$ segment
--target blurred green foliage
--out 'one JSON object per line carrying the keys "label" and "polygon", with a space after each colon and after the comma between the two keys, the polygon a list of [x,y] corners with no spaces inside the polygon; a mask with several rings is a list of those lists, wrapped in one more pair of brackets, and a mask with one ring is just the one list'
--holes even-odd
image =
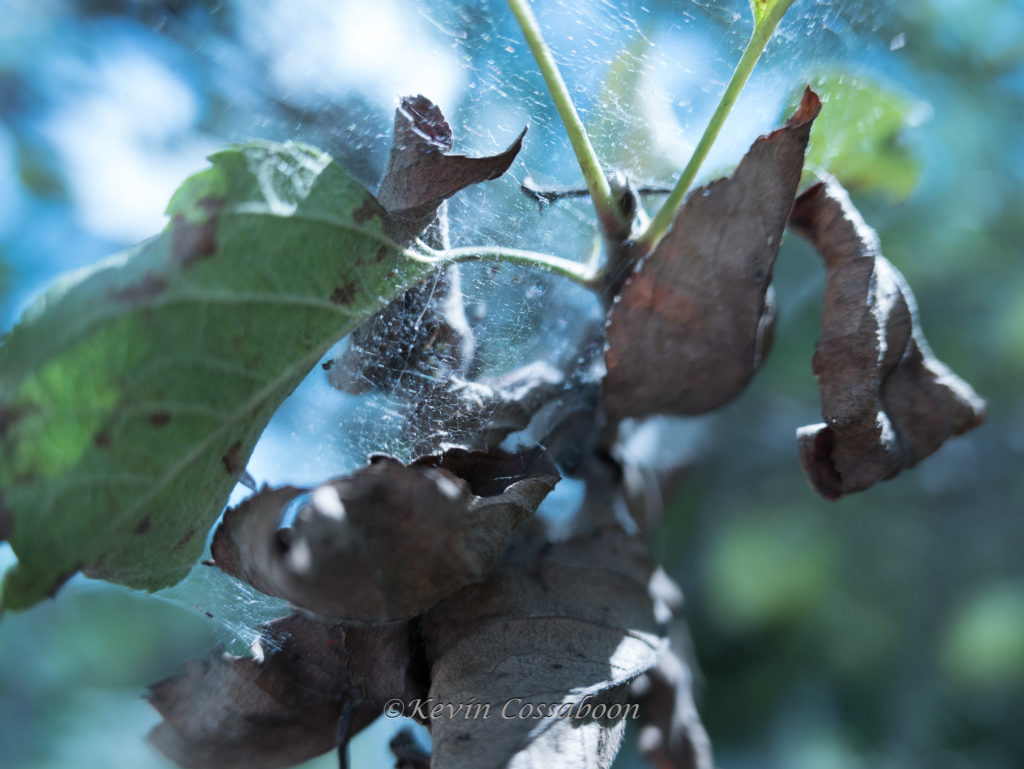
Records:
{"label": "blurred green foliage", "polygon": [[[808,176],[823,171],[833,175],[851,192],[878,195],[896,202],[904,201],[916,187],[922,164],[905,141],[905,130],[922,122],[928,111],[926,105],[869,78],[843,73],[815,77],[811,85],[823,101],[823,108],[813,127],[805,165]],[[799,103],[800,93],[793,95],[787,115],[792,113]]]}
{"label": "blurred green foliage", "polygon": [[[897,479],[835,504],[812,500],[796,461],[792,429],[821,419],[810,361],[820,322],[822,275],[817,255],[796,238],[788,238],[775,270],[781,312],[772,355],[750,391],[710,422],[711,447],[688,472],[669,513],[660,548],[683,583],[702,681],[699,701],[722,767],[978,767],[1010,769],[1024,764],[1024,737],[1017,722],[1024,709],[1024,622],[1022,618],[1024,510],[1024,403],[1019,380],[1024,371],[1024,285],[1021,267],[1024,213],[1020,192],[1024,166],[1024,51],[1019,44],[1024,6],[990,1],[978,7],[916,0],[896,6],[870,39],[891,51],[888,69],[856,68],[856,74],[831,73],[816,84],[828,96],[813,135],[811,158],[848,183],[867,222],[879,230],[884,253],[904,272],[917,297],[924,330],[938,357],[962,374],[989,400],[989,424],[960,438]],[[930,117],[921,124],[907,118],[928,104]]]}
{"label": "blurred green foliage", "polygon": [[820,608],[829,597],[829,587],[834,582],[835,557],[833,544],[817,520],[790,510],[776,511],[765,509],[757,516],[731,521],[711,544],[702,578],[706,586],[708,607],[717,625],[727,632],[756,632],[785,625]]}
{"label": "blurred green foliage", "polygon": [[1024,682],[1024,585],[1011,583],[1006,585],[990,584],[982,587],[966,597],[962,605],[952,612],[942,640],[942,663],[944,672],[955,684],[980,690],[1002,689],[1021,686]]}

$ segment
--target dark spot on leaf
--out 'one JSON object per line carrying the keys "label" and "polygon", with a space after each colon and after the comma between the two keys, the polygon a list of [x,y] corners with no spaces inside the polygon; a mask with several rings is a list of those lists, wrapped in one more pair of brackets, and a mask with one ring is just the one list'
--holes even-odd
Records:
{"label": "dark spot on leaf", "polygon": [[105,430],[101,430],[96,433],[93,439],[94,445],[101,448],[109,447],[111,440],[110,434]]}
{"label": "dark spot on leaf", "polygon": [[194,526],[186,532],[173,546],[173,550],[177,551],[185,547],[195,535],[197,530]]}
{"label": "dark spot on leaf", "polygon": [[198,261],[214,254],[217,248],[216,236],[219,222],[219,214],[224,205],[224,200],[208,197],[200,200],[197,205],[210,215],[207,219],[198,223],[190,223],[181,213],[174,216],[171,229],[171,255],[186,268]]}
{"label": "dark spot on leaf", "polygon": [[11,427],[24,416],[24,408],[14,407],[4,404],[0,404],[0,436],[5,435],[10,427]]}
{"label": "dark spot on leaf", "polygon": [[346,305],[352,302],[357,293],[356,288],[353,284],[349,282],[335,288],[330,297],[330,301],[336,304]]}
{"label": "dark spot on leaf", "polygon": [[13,530],[14,524],[14,515],[12,511],[6,507],[2,495],[0,495],[0,541],[8,540]]}
{"label": "dark spot on leaf", "polygon": [[168,281],[161,276],[149,273],[137,283],[118,290],[109,292],[108,297],[116,301],[135,302],[151,298],[160,294],[168,287]]}
{"label": "dark spot on leaf", "polygon": [[381,245],[378,249],[375,255],[375,261],[379,262],[383,261],[387,255],[389,250],[385,245]]}
{"label": "dark spot on leaf", "polygon": [[361,225],[373,217],[380,215],[380,206],[374,201],[368,198],[352,215],[353,221],[357,224]]}
{"label": "dark spot on leaf", "polygon": [[235,476],[239,474],[244,468],[241,455],[241,441],[236,441],[222,457],[222,462],[228,475]]}
{"label": "dark spot on leaf", "polygon": [[138,535],[142,535],[146,533],[149,529],[151,525],[151,519],[149,515],[146,515],[139,523],[134,529],[134,533]]}
{"label": "dark spot on leaf", "polygon": [[287,553],[290,549],[294,538],[294,531],[290,528],[281,528],[276,530],[274,540],[279,552],[283,555]]}
{"label": "dark spot on leaf", "polygon": [[161,427],[166,425],[170,420],[170,414],[164,411],[158,411],[160,412],[155,412],[149,415],[148,420],[154,427]]}

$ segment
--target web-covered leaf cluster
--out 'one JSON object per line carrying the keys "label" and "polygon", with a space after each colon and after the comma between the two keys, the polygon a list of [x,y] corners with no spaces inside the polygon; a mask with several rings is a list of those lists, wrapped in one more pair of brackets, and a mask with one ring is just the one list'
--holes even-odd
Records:
{"label": "web-covered leaf cluster", "polygon": [[[654,415],[709,413],[744,392],[770,352],[775,313],[772,272],[787,225],[810,239],[827,266],[822,329],[814,360],[825,422],[797,431],[800,458],[813,488],[829,500],[861,490],[905,470],[984,419],[984,401],[933,356],[921,332],[912,294],[838,184],[829,178],[798,195],[809,137],[822,102],[809,88],[785,126],[755,141],[734,172],[661,209],[665,233],[651,228],[639,194],[627,179],[612,198],[619,227],[604,227],[605,261],[580,270],[545,255],[490,247],[450,249],[445,201],[462,189],[503,175],[523,145],[525,129],[505,152],[479,159],[454,154],[453,131],[438,106],[422,96],[404,98],[398,108],[389,165],[375,197],[319,151],[296,145],[250,144],[219,154],[173,198],[166,232],[44,296],[0,347],[0,449],[0,530],[20,559],[4,582],[4,606],[21,609],[52,593],[75,571],[150,590],[175,582],[192,565],[272,413],[341,336],[352,333],[348,351],[323,365],[323,378],[346,392],[375,391],[415,407],[405,425],[418,457],[409,463],[377,454],[361,470],[306,488],[263,488],[225,513],[212,540],[212,566],[296,607],[292,614],[261,626],[249,657],[212,656],[153,686],[151,700],[165,720],[152,733],[153,744],[184,767],[285,767],[336,748],[344,765],[347,740],[395,704],[432,731],[432,754],[400,742],[394,748],[399,765],[451,767],[550,765],[609,767],[630,716],[647,728],[642,751],[658,765],[709,769],[711,750],[693,704],[678,592],[651,557],[636,465],[623,447],[630,421]],[[526,365],[496,378],[482,373],[455,262],[486,256],[555,270],[581,283],[601,299],[607,325],[584,330],[573,366]],[[540,504],[563,476],[581,482],[585,496],[561,537],[535,515]],[[758,34],[769,36],[789,3],[751,2]],[[472,702],[476,717],[455,717]]]}

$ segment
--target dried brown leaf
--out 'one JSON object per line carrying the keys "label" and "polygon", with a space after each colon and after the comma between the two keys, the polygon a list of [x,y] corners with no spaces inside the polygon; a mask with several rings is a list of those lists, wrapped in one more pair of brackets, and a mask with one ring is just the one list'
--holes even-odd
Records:
{"label": "dried brown leaf", "polygon": [[663,646],[646,586],[652,567],[644,543],[617,531],[606,530],[546,548],[534,562],[507,563],[487,581],[461,590],[425,615],[423,627],[426,655],[431,664],[430,702],[435,705],[471,703],[479,708],[450,713],[446,710],[429,722],[433,741],[432,766],[442,769],[479,769],[483,767],[608,767],[616,754],[625,724],[629,682],[655,664]]}
{"label": "dried brown leaf", "polygon": [[394,137],[388,165],[376,196],[395,223],[413,236],[417,235],[430,223],[442,201],[470,185],[495,179],[507,171],[521,148],[526,128],[505,151],[493,156],[477,158],[449,154],[453,147],[453,136],[451,128],[438,106],[422,95],[403,98],[395,116]]}
{"label": "dried brown leaf", "polygon": [[346,707],[352,716],[349,737],[377,718],[386,699],[395,695],[413,699],[423,694],[411,671],[410,629],[406,623],[375,626],[351,626],[323,622],[299,614],[264,625],[252,657],[214,656],[188,663],[183,674],[162,680],[150,688],[150,701],[165,719],[151,731],[150,740],[161,752],[182,766],[200,769],[269,769],[294,765],[337,747],[339,720]]}
{"label": "dried brown leaf", "polygon": [[972,388],[934,357],[919,326],[915,298],[900,272],[882,256],[877,234],[867,226],[840,185],[832,181],[812,187],[799,198],[793,212],[792,225],[815,245],[825,262],[827,273],[821,336],[814,352],[813,368],[820,385],[823,423],[800,428],[797,435],[802,464],[815,490],[830,500],[867,488],[910,467],[938,449],[949,438],[978,426],[985,418],[985,404]]}
{"label": "dried brown leaf", "polygon": [[671,649],[665,648],[656,667],[645,674],[633,684],[633,696],[639,706],[639,721],[641,728],[638,739],[639,749],[656,769],[712,769],[713,765],[709,740],[697,712],[692,693],[692,675],[688,665]]}
{"label": "dried brown leaf", "polygon": [[[497,560],[511,531],[534,511],[559,478],[539,449],[519,455],[477,454],[459,465],[469,481],[444,469],[447,455],[406,467],[391,457],[374,456],[370,465],[347,477],[334,479],[310,491],[291,487],[262,491],[226,513],[211,543],[213,560],[222,570],[269,594],[280,596],[303,608],[334,618],[368,621],[387,621],[416,616],[459,588],[485,578]],[[502,477],[483,480],[481,466],[487,463],[502,468]],[[485,489],[487,494],[475,495],[472,488]]]}
{"label": "dried brown leaf", "polygon": [[607,330],[604,407],[612,420],[657,413],[688,415],[708,412],[735,398],[749,383],[770,347],[774,310],[770,287],[772,270],[801,174],[811,124],[821,108],[817,96],[807,88],[801,106],[784,127],[757,140],[731,176],[694,191],[678,213],[671,229],[625,283],[611,310]]}

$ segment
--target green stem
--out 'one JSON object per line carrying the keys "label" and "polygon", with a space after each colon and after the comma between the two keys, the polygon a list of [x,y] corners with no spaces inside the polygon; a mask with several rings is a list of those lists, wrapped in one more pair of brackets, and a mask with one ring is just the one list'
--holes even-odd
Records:
{"label": "green stem", "polygon": [[598,277],[592,266],[550,255],[526,250],[512,249],[495,246],[471,246],[433,252],[429,260],[439,267],[460,263],[471,262],[510,263],[536,268],[567,278],[587,288],[595,288]]}
{"label": "green stem", "polygon": [[628,226],[623,217],[581,120],[551,52],[544,40],[540,28],[527,0],[507,0],[507,4],[518,22],[524,37],[536,61],[555,106],[563,123],[580,166],[603,231],[608,238],[619,238]]}
{"label": "green stem", "polygon": [[757,22],[750,40],[696,148],[673,189],[644,231],[637,239],[636,252],[640,254],[650,253],[670,227],[683,200],[707,155],[761,55],[790,2],[783,2]]}

